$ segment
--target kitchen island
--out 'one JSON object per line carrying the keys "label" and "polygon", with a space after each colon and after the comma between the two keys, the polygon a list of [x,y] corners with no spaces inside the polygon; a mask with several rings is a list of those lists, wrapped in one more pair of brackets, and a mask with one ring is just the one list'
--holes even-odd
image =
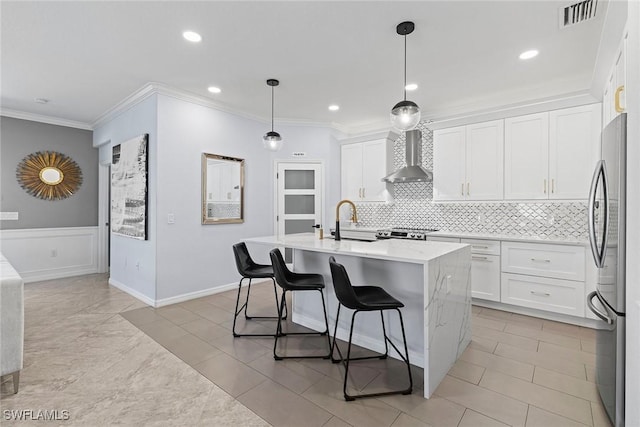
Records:
{"label": "kitchen island", "polygon": [[[403,313],[411,364],[424,368],[424,396],[429,398],[471,340],[471,283],[470,278],[471,254],[469,245],[453,243],[400,240],[381,240],[370,242],[347,240],[336,241],[330,238],[319,240],[311,233],[245,239],[246,244],[273,247],[293,249],[293,271],[321,273],[325,278],[330,330],[333,331],[338,302],[333,289],[328,259],[332,255],[338,262],[344,265],[354,286],[366,284],[381,286],[397,299],[404,303]],[[309,292],[293,292],[292,321],[315,330],[325,330],[319,295]],[[353,343],[378,352],[385,352],[379,312],[363,312],[357,315]],[[402,343],[402,337],[398,318],[395,313],[385,312],[387,333],[395,343]],[[337,333],[338,338],[347,341],[351,311],[344,308]],[[398,358],[397,354],[391,349],[389,355]]]}

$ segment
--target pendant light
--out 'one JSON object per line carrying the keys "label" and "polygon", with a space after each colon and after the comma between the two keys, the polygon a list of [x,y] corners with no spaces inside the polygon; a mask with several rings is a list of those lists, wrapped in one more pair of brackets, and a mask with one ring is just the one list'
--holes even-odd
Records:
{"label": "pendant light", "polygon": [[267,132],[263,137],[263,144],[265,149],[272,151],[278,151],[282,148],[283,144],[283,140],[279,133],[273,130],[274,116],[274,87],[279,85],[279,81],[275,79],[267,79],[267,85],[271,87],[271,131]]}
{"label": "pendant light", "polygon": [[413,22],[407,21],[398,24],[396,28],[397,34],[404,36],[404,100],[396,104],[393,108],[390,114],[392,126],[396,129],[402,131],[406,131],[414,129],[419,123],[421,114],[418,105],[415,103],[406,99],[406,46],[406,36],[414,31],[415,26]]}

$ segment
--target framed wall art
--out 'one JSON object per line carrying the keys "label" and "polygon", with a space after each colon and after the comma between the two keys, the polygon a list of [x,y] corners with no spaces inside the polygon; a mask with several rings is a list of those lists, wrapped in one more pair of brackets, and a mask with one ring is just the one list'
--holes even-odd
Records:
{"label": "framed wall art", "polygon": [[148,134],[144,134],[112,147],[111,182],[111,229],[112,233],[146,241],[148,237],[147,228],[148,204]]}

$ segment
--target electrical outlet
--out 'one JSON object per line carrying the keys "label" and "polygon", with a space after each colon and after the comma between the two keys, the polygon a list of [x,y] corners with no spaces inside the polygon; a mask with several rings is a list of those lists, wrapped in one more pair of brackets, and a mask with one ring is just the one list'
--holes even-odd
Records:
{"label": "electrical outlet", "polygon": [[139,270],[140,270],[140,263],[138,260],[136,263],[136,269]]}
{"label": "electrical outlet", "polygon": [[170,224],[174,224],[175,222],[175,215],[173,213],[169,213],[167,217],[167,223]]}
{"label": "electrical outlet", "polygon": [[51,252],[51,257],[55,257],[53,258],[57,257],[58,253],[57,254],[57,249],[52,249]]}

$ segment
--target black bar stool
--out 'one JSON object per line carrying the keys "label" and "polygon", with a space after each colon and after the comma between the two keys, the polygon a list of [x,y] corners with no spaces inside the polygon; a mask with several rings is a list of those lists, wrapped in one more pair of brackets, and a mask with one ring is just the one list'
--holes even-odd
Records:
{"label": "black bar stool", "polygon": [[[244,242],[242,242],[232,245],[238,272],[242,277],[239,283],[235,309],[233,327],[232,329],[234,337],[254,336],[255,337],[272,337],[276,334],[240,334],[236,333],[236,321],[239,314],[244,310],[245,319],[250,320],[254,319],[259,320],[276,320],[278,316],[249,316],[247,312],[248,308],[252,279],[271,279],[273,283],[276,305],[276,309],[278,309],[278,297],[272,265],[264,265],[255,263],[251,257]],[[242,283],[244,279],[249,279],[247,290],[246,299],[242,306],[238,309],[241,292]],[[286,318],[286,304],[285,306],[285,320]]]}
{"label": "black bar stool", "polygon": [[[329,260],[333,283],[336,295],[339,302],[331,351],[331,358],[333,363],[343,362],[345,369],[343,391],[345,400],[352,401],[357,398],[401,394],[405,395],[411,394],[413,384],[402,314],[399,308],[404,307],[403,303],[394,298],[381,288],[376,286],[352,286],[344,266],[336,262],[332,255]],[[409,378],[409,385],[407,389],[374,393],[351,395],[347,394],[347,381],[350,361],[370,359],[387,359],[389,350],[388,343],[392,346],[406,364]],[[385,353],[373,356],[353,358],[350,357],[355,315],[361,311],[380,311],[385,345]],[[348,345],[347,356],[345,361],[339,348],[336,344],[336,336],[341,305],[354,310],[351,321]],[[386,333],[383,310],[396,310],[399,316],[403,339],[405,354],[403,355],[389,338]],[[334,349],[338,349],[339,359],[333,359]]]}
{"label": "black bar stool", "polygon": [[[330,359],[331,352],[321,355],[291,356],[279,356],[276,351],[279,337],[291,335],[314,335],[327,336],[327,340],[329,352],[331,348],[331,342],[328,334],[329,330],[326,306],[323,292],[324,286],[324,280],[321,274],[295,273],[290,271],[287,267],[279,249],[273,249],[270,253],[275,278],[277,282],[283,290],[278,311],[279,315],[274,343],[274,359],[279,360],[293,358],[315,358]],[[282,313],[286,305],[286,293],[295,291],[319,291],[322,298],[322,304],[326,329],[322,332],[288,332],[286,333],[282,331]]]}

